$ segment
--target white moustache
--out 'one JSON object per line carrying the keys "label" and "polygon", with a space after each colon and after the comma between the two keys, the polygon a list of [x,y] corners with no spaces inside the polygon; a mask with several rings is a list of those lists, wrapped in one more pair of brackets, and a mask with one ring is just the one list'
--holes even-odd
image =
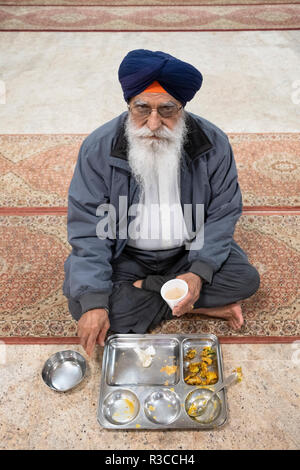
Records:
{"label": "white moustache", "polygon": [[174,140],[175,137],[176,139],[176,132],[169,129],[165,127],[160,129],[156,131],[151,131],[146,125],[141,128],[135,128],[131,127],[131,129],[130,129],[132,137],[143,138],[158,138],[170,140]]}
{"label": "white moustache", "polygon": [[128,160],[133,174],[143,189],[150,187],[153,182],[157,181],[158,175],[164,175],[164,182],[167,187],[176,176],[178,172],[181,155],[181,148],[186,131],[184,119],[182,118],[172,130],[164,126],[155,131],[151,131],[146,125],[141,128],[136,127],[135,123],[131,120],[129,115],[128,123],[127,121],[125,128],[129,146],[128,153]]}

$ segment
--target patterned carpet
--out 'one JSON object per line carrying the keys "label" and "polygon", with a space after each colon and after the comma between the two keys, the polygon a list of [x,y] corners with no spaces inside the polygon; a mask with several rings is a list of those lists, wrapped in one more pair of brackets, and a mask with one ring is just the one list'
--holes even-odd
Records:
{"label": "patterned carpet", "polygon": [[[0,139],[0,191],[1,195],[0,266],[0,337],[28,337],[51,338],[76,336],[76,323],[72,321],[61,288],[63,280],[63,264],[70,250],[66,234],[66,218],[67,192],[80,145],[85,135],[2,135]],[[237,225],[235,239],[248,254],[250,262],[257,268],[261,276],[261,287],[255,295],[243,302],[242,306],[246,322],[238,333],[228,329],[226,322],[213,319],[203,321],[203,316],[192,315],[163,324],[154,332],[211,332],[226,338],[245,337],[278,337],[293,338],[300,334],[298,284],[300,260],[300,248],[297,230],[299,225],[299,173],[300,134],[228,134],[235,154],[244,201],[244,213]]]}
{"label": "patterned carpet", "polygon": [[[69,183],[72,176],[80,145],[86,135],[71,134],[67,135],[4,135],[0,136],[0,207],[67,207],[67,195]],[[238,170],[244,205],[254,209],[268,207],[289,209],[300,206],[299,186],[300,176],[299,156],[300,152],[300,134],[293,133],[277,134],[252,134],[248,133],[236,134],[228,134],[233,148]]]}
{"label": "patterned carpet", "polygon": [[81,4],[71,7],[62,3],[51,6],[29,5],[23,6],[15,6],[8,3],[0,5],[0,31],[236,31],[259,30],[279,30],[300,29],[300,5],[291,3],[285,4],[242,4],[238,3],[230,5],[215,5],[211,4],[205,5],[188,5],[184,2],[174,6],[171,2],[162,4],[154,9],[149,1],[135,6],[120,2],[118,6],[111,4],[113,6],[93,6]]}
{"label": "patterned carpet", "polygon": [[[77,326],[69,314],[66,299],[62,294],[63,264],[70,250],[66,230],[67,193],[80,146],[86,134],[16,134],[0,134],[0,339],[13,342],[79,342],[76,336]],[[261,284],[258,292],[241,304],[246,322],[238,333],[229,329],[226,322],[193,314],[165,323],[154,331],[164,333],[215,333],[224,342],[259,342],[292,341],[300,337],[299,313],[300,309],[298,282],[300,261],[299,226],[300,133],[230,133],[229,137],[234,151],[244,203],[244,212],[237,225],[234,238],[248,254],[250,262],[257,268],[261,276]],[[74,0],[0,0],[0,31],[178,31],[228,31],[300,29],[300,2],[277,0],[150,0]]]}
{"label": "patterned carpet", "polygon": [[218,4],[216,5],[247,4],[275,4],[279,3],[284,4],[296,4],[300,3],[299,1],[279,0],[1,0],[1,5],[67,5],[71,6],[85,4],[89,5],[108,6],[114,6],[119,5],[123,6],[136,5],[153,5],[157,6],[162,5],[162,6],[183,5],[205,5],[209,4],[211,5]]}
{"label": "patterned carpet", "polygon": [[[63,280],[63,263],[70,250],[66,238],[66,215],[56,215],[14,216],[0,216],[0,300],[0,336],[17,337],[27,336],[40,337],[71,337],[76,335],[76,323],[71,320],[66,301],[62,294],[61,288]],[[244,214],[238,223],[235,234],[235,239],[248,254],[250,262],[259,270],[261,277],[261,286],[257,293],[241,304],[245,315],[245,323],[239,333],[229,329],[226,322],[212,319],[204,321],[200,315],[190,315],[182,319],[169,321],[154,331],[164,333],[185,331],[186,333],[209,332],[225,337],[250,336],[269,336],[294,337],[300,334],[298,285],[300,261],[300,249],[297,231],[299,224],[299,215],[255,215]]]}

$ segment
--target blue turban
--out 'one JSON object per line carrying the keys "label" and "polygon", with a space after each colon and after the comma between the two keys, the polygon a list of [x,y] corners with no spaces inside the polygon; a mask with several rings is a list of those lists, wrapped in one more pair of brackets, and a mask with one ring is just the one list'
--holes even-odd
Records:
{"label": "blue turban", "polygon": [[157,80],[160,84],[168,93],[185,106],[187,101],[190,101],[201,87],[203,78],[201,73],[193,66],[161,51],[153,51],[141,49],[137,49],[129,52],[121,62],[118,73],[119,78],[123,91],[124,98],[127,103],[130,98],[141,93],[151,84]]}

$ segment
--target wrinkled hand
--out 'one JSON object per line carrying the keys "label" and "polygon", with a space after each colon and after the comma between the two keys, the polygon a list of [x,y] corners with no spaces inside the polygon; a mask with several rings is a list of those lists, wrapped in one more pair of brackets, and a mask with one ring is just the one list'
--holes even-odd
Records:
{"label": "wrinkled hand", "polygon": [[108,330],[110,326],[110,324],[107,312],[105,309],[94,309],[84,313],[78,322],[78,329],[77,333],[80,339],[80,343],[83,347],[88,355],[91,356],[93,352],[96,343],[101,344],[99,345],[104,346],[105,337]]}
{"label": "wrinkled hand", "polygon": [[192,311],[192,307],[199,297],[202,286],[202,282],[201,277],[197,275],[189,272],[178,276],[175,278],[184,280],[188,285],[189,290],[187,295],[178,305],[174,307],[172,312],[174,316],[181,316],[188,312]]}

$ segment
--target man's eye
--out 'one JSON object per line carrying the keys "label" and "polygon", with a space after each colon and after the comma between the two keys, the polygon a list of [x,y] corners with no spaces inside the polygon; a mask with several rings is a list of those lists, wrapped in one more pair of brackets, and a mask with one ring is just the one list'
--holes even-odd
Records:
{"label": "man's eye", "polygon": [[135,108],[141,110],[147,110],[150,108],[146,105],[136,105]]}
{"label": "man's eye", "polygon": [[162,106],[161,105],[160,110],[165,111],[171,111],[175,109],[175,106],[171,106],[171,105],[169,106]]}

